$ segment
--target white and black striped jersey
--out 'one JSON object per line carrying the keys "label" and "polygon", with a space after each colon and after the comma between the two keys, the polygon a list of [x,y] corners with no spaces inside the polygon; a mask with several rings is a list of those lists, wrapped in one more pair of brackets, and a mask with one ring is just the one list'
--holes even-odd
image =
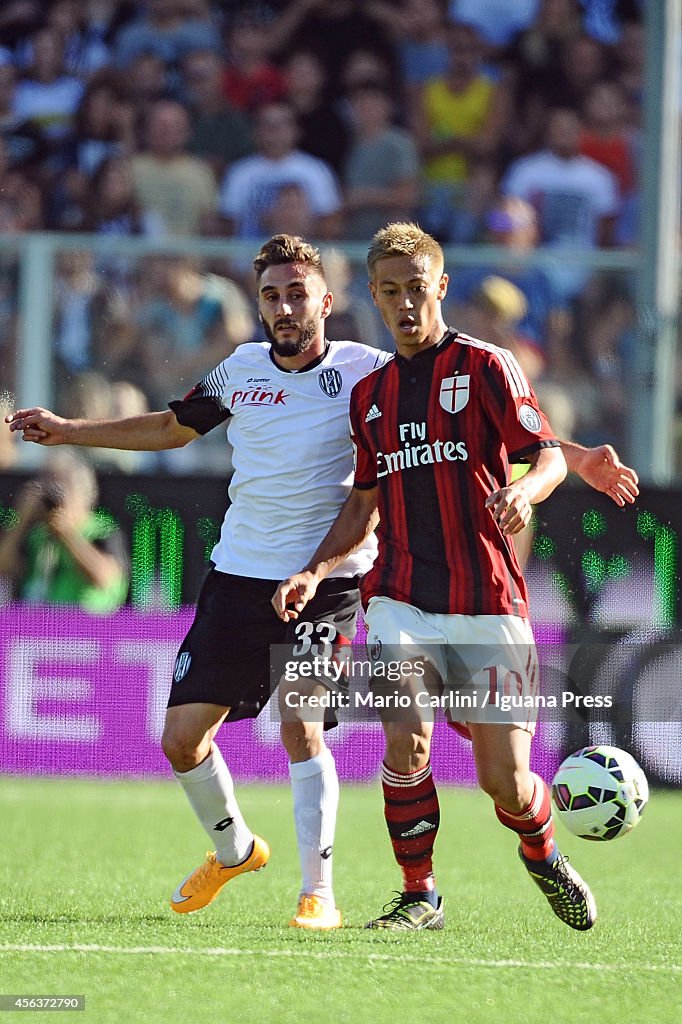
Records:
{"label": "white and black striped jersey", "polygon": [[[232,459],[234,471],[228,490],[231,502],[222,525],[220,538],[211,556],[218,571],[255,578],[279,580],[300,569],[307,562],[335,518],[353,484],[353,455],[349,432],[349,404],[352,387],[370,371],[388,361],[390,354],[350,341],[329,341],[325,354],[299,372],[286,371],[275,365],[269,343],[245,343],[198,383],[184,400],[169,403],[179,422],[203,433],[227,420],[227,438],[233,448]],[[330,574],[349,577],[366,572],[377,553],[374,537]]]}

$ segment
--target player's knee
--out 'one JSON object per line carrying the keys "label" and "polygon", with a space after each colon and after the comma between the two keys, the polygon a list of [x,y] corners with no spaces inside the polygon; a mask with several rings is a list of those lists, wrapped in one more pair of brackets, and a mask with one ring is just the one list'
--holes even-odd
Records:
{"label": "player's knee", "polygon": [[493,801],[497,805],[512,813],[519,813],[527,807],[532,797],[532,786],[529,782],[528,772],[520,771],[504,772],[500,771],[499,766],[492,765],[484,768],[478,767],[478,779],[480,787]]}
{"label": "player's knee", "polygon": [[386,764],[395,771],[405,773],[419,770],[427,765],[430,754],[430,730],[422,723],[416,722],[411,724],[403,723],[385,723],[386,743]]}
{"label": "player's knee", "polygon": [[320,754],[324,746],[324,728],[322,722],[303,722],[298,719],[286,722],[282,722],[280,728],[281,739],[290,761],[295,762],[307,760]]}
{"label": "player's knee", "polygon": [[171,729],[167,727],[162,735],[161,746],[165,756],[174,770],[181,773],[190,771],[203,761],[209,752],[205,742],[197,743],[196,737],[185,733],[175,728]]}

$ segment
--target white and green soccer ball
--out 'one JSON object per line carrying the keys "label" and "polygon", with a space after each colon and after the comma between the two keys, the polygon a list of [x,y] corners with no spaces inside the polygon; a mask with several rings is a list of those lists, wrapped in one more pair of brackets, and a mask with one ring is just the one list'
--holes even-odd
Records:
{"label": "white and green soccer ball", "polygon": [[612,746],[599,745],[585,747],[568,756],[561,764],[553,779],[551,788],[553,801],[559,818],[572,834],[585,839],[597,841],[611,840],[629,833],[639,822],[649,796],[649,789],[645,774],[635,759],[628,752]]}

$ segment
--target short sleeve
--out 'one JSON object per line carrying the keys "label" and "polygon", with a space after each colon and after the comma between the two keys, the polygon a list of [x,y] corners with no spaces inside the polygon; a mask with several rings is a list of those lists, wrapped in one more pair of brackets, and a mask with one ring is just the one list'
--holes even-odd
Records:
{"label": "short sleeve", "polygon": [[546,416],[540,408],[534,392],[517,361],[511,353],[503,349],[490,353],[486,369],[486,386],[482,389],[484,407],[489,417],[498,428],[507,451],[510,463],[522,462],[530,455],[544,447],[558,447],[560,443],[556,438]]}
{"label": "short sleeve", "polygon": [[224,360],[221,364],[208,374],[181,400],[175,400],[168,403],[180,425],[190,427],[203,436],[224,421],[231,415],[224,402],[224,395],[229,379],[227,364],[229,360]]}

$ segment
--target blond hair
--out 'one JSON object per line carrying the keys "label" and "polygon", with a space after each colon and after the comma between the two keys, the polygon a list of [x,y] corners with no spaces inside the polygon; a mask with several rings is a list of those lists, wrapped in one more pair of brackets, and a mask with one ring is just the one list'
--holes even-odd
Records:
{"label": "blond hair", "polygon": [[372,275],[375,265],[379,260],[389,257],[432,257],[442,268],[444,264],[443,250],[435,238],[421,229],[417,224],[405,222],[394,222],[381,229],[373,236],[367,255],[367,265],[370,276]]}
{"label": "blond hair", "polygon": [[324,279],[325,275],[319,250],[301,237],[282,233],[273,236],[264,243],[253,262],[254,268],[258,281],[268,267],[293,263],[301,264]]}

